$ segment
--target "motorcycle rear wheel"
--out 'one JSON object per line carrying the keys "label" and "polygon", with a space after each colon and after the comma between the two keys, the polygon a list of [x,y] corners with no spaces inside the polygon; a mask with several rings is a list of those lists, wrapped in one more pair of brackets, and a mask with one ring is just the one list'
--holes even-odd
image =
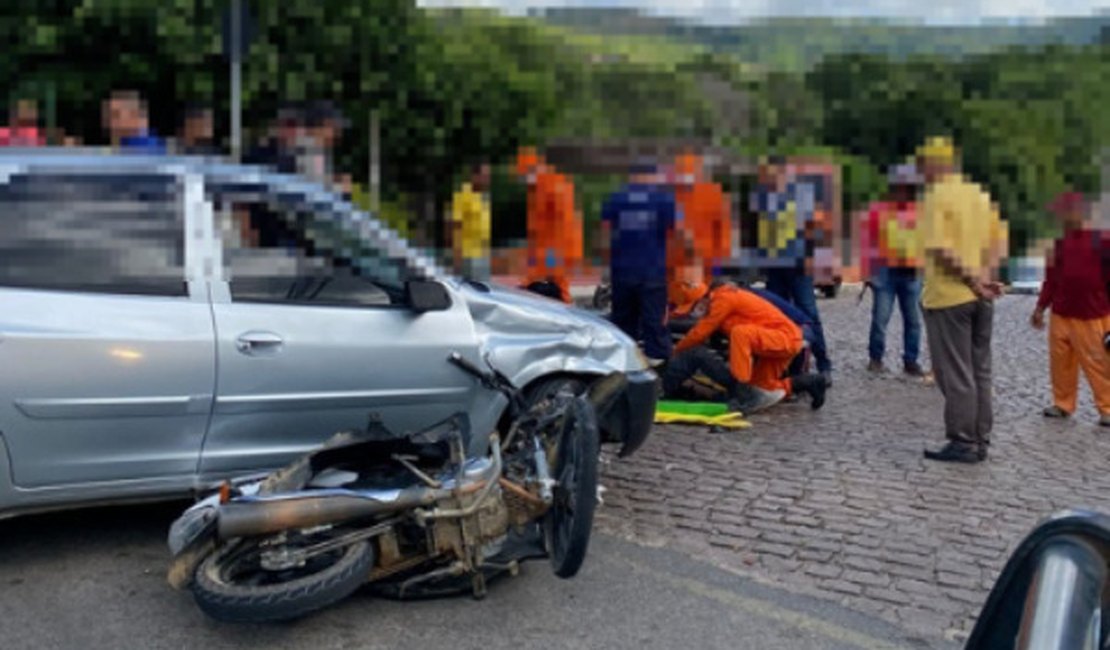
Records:
{"label": "motorcycle rear wheel", "polygon": [[236,544],[228,545],[210,555],[198,566],[192,588],[198,607],[212,618],[223,621],[247,623],[281,621],[300,617],[338,602],[358,589],[367,579],[375,560],[375,554],[371,542],[363,540],[308,560],[303,568],[285,571],[269,571],[261,566],[259,540],[244,540]]}
{"label": "motorcycle rear wheel", "polygon": [[597,503],[599,448],[599,438],[596,415],[593,407],[588,400],[581,396],[573,399],[568,407],[558,444],[558,452],[554,460],[553,477],[557,482],[553,503],[544,519],[545,540],[553,571],[558,577],[569,578],[576,575],[584,562],[592,529],[594,514]]}

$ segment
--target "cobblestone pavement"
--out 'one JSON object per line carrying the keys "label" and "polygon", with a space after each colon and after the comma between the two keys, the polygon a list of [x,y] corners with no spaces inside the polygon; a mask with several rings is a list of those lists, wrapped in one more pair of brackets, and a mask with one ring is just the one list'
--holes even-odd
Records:
{"label": "cobblestone pavement", "polygon": [[[870,301],[851,294],[819,303],[837,371],[826,407],[817,413],[804,404],[783,405],[752,418],[753,428],[725,434],[678,426],[658,427],[644,448],[627,461],[606,458],[602,484],[607,488],[598,521],[602,529],[651,545],[665,545],[795,590],[834,599],[849,607],[881,616],[929,642],[964,638],[1010,552],[1041,518],[1066,507],[1091,507],[1110,511],[1110,432],[1099,428],[1089,392],[1084,385],[1078,416],[1067,422],[1047,421],[1039,414],[1050,396],[1044,335],[1027,327],[1033,296],[1006,296],[997,304],[994,334],[995,424],[990,461],[977,466],[937,464],[922,459],[922,447],[942,441],[942,399],[937,388],[892,374],[880,378],[865,373]],[[897,313],[888,332],[887,366],[900,370],[901,330]]]}

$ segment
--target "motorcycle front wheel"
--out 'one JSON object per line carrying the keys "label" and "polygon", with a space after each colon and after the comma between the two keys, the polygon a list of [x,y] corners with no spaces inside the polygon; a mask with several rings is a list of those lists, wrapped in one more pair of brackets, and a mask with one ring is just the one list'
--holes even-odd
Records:
{"label": "motorcycle front wheel", "polygon": [[554,573],[560,578],[570,578],[577,574],[585,559],[597,503],[599,448],[599,436],[595,411],[588,400],[580,396],[573,399],[568,406],[561,430],[552,474],[557,483],[554,492],[554,500],[544,520],[545,541]]}
{"label": "motorcycle front wheel", "polygon": [[369,541],[363,540],[307,559],[302,566],[280,571],[263,568],[261,540],[250,539],[226,546],[210,555],[198,566],[192,588],[198,607],[213,619],[230,622],[267,622],[294,619],[336,603],[351,594],[367,579],[375,560],[374,548]]}

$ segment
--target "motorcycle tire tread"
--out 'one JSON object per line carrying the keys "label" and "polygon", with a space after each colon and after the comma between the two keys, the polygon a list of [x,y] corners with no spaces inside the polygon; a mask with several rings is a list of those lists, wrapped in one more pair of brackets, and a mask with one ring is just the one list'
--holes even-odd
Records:
{"label": "motorcycle tire tread", "polygon": [[209,556],[198,566],[193,585],[194,597],[199,608],[212,618],[225,622],[246,623],[272,622],[295,619],[336,603],[356,591],[367,579],[375,561],[375,553],[370,542],[363,541],[350,545],[339,560],[319,573],[282,584],[245,587],[227,584],[213,578],[209,573],[224,555],[218,552]]}
{"label": "motorcycle tire tread", "polygon": [[580,461],[577,467],[579,475],[579,511],[572,523],[573,527],[567,547],[558,554],[553,547],[550,559],[555,576],[562,578],[572,578],[578,573],[585,559],[592,530],[597,494],[600,449],[596,415],[592,406],[585,398],[580,397],[571,404],[572,413],[578,424],[572,429],[578,434],[571,439],[563,439],[562,444],[575,444],[579,446],[577,457]]}

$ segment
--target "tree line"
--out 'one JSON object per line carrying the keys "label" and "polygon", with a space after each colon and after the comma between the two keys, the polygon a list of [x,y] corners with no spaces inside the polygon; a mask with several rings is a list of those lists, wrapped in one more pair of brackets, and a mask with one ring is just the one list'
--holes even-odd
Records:
{"label": "tree line", "polygon": [[[802,71],[768,71],[726,54],[693,47],[683,60],[681,46],[661,35],[657,40],[668,56],[628,56],[628,47],[653,48],[651,37],[622,42],[623,51],[604,50],[605,38],[577,41],[537,19],[505,17],[481,10],[421,10],[410,0],[286,0],[282,2],[243,0],[250,6],[252,39],[243,64],[243,120],[248,138],[257,137],[284,101],[330,99],[341,105],[351,123],[340,147],[338,168],[365,180],[369,163],[369,114],[375,110],[381,123],[382,186],[392,220],[433,220],[468,164],[479,161],[507,162],[519,146],[569,136],[615,140],[637,137],[699,137],[747,154],[822,152],[845,166],[845,207],[852,209],[881,193],[884,168],[904,158],[927,133],[951,133],[964,149],[966,171],[989,188],[1015,230],[1015,246],[1022,246],[1044,232],[1043,203],[1066,185],[1093,192],[1100,179],[1096,156],[1106,142],[1110,71],[1107,49],[1099,45],[1012,49],[958,59],[927,55],[896,59],[877,54],[838,54]],[[100,141],[100,101],[112,88],[137,88],[149,99],[153,125],[163,133],[173,131],[184,105],[202,102],[215,108],[220,133],[228,133],[229,74],[222,46],[222,22],[230,0],[23,0],[0,9],[0,30],[8,47],[0,63],[0,81],[10,97],[38,97],[51,123],[94,144]],[[502,173],[495,187],[498,230],[523,233],[521,188]],[[583,179],[585,213],[616,179]]]}

